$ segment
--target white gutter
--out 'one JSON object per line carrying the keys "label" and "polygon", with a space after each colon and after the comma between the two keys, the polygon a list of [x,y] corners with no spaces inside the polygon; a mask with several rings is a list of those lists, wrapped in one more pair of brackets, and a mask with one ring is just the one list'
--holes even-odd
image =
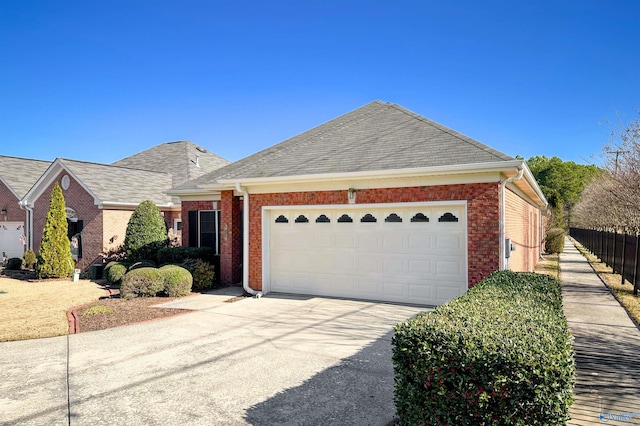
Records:
{"label": "white gutter", "polygon": [[262,296],[262,292],[257,291],[249,286],[249,193],[243,188],[239,182],[237,182],[235,188],[239,193],[243,194],[243,289],[248,293],[259,298]]}
{"label": "white gutter", "polygon": [[25,226],[25,235],[26,239],[25,244],[27,249],[33,249],[33,207],[29,207],[27,203],[21,200],[19,203],[20,208],[25,210],[27,213],[27,218]]}
{"label": "white gutter", "polygon": [[506,250],[508,249],[505,244],[506,233],[505,229],[506,211],[506,194],[505,189],[507,184],[514,182],[522,178],[524,171],[524,166],[522,161],[518,167],[518,173],[517,175],[506,179],[500,182],[500,217],[499,230],[500,256],[500,262],[499,266],[501,270],[508,269],[508,263],[506,255]]}

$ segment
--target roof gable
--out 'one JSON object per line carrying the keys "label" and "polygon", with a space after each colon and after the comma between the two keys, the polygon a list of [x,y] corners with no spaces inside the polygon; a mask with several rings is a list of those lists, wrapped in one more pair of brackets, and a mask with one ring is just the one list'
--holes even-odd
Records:
{"label": "roof gable", "polygon": [[190,180],[195,179],[229,164],[229,161],[189,141],[179,141],[163,143],[113,163],[111,165],[137,169],[170,173],[173,177],[173,185],[180,185]]}
{"label": "roof gable", "polygon": [[448,128],[394,104],[375,101],[312,129],[188,183],[176,189],[196,188],[200,185],[229,179],[266,178],[289,176],[346,173],[464,165],[513,161],[512,157]]}
{"label": "roof gable", "polygon": [[149,199],[158,205],[172,205],[172,198],[165,192],[172,187],[172,179],[170,174],[87,162],[58,158],[50,166],[25,196],[22,202],[31,205],[58,176],[62,172],[66,172],[78,182],[93,198],[96,205],[136,205],[145,200]]}

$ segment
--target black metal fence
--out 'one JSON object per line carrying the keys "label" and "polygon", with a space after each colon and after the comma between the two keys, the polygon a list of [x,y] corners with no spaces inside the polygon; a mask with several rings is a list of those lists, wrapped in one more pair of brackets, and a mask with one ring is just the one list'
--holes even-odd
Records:
{"label": "black metal fence", "polygon": [[614,272],[620,274],[624,284],[624,280],[629,281],[634,287],[634,295],[637,295],[640,288],[640,261],[639,257],[640,243],[640,234],[635,235],[627,234],[621,234],[614,232],[600,231],[577,228],[570,228],[570,235],[592,253],[599,258],[614,270]]}

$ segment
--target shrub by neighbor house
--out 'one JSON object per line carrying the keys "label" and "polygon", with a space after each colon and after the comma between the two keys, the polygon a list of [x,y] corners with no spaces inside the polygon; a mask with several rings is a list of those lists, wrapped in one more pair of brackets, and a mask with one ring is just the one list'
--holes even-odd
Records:
{"label": "shrub by neighbor house", "polygon": [[44,226],[42,239],[38,253],[35,273],[37,278],[60,278],[72,276],[75,266],[71,251],[69,239],[67,235],[68,229],[64,198],[60,186],[56,182],[51,193],[50,203],[46,221]]}
{"label": "shrub by neighbor house", "polygon": [[545,239],[545,252],[549,254],[554,254],[561,253],[564,247],[565,233],[564,229],[558,228],[553,228],[548,230]]}
{"label": "shrub by neighbor house", "polygon": [[23,263],[23,259],[19,258],[9,258],[7,261],[5,268],[8,270],[21,270]]}
{"label": "shrub by neighbor house", "polygon": [[169,242],[167,226],[157,206],[151,200],[146,200],[139,204],[133,213],[128,223],[125,236],[124,244],[124,248],[128,261],[133,262],[144,259],[155,259],[158,251],[162,248],[168,246]]}
{"label": "shrub by neighbor house", "polygon": [[32,269],[34,266],[36,262],[36,256],[33,250],[29,249],[23,254],[24,266],[28,269]]}
{"label": "shrub by neighbor house", "polygon": [[120,284],[130,265],[126,262],[112,261],[105,265],[104,270],[104,276],[106,280],[110,283],[115,284]]}
{"label": "shrub by neighbor house", "polygon": [[157,254],[158,265],[169,264],[179,264],[183,263],[189,259],[200,259],[207,262],[212,263],[215,255],[213,248],[207,247],[167,247],[159,250]]}
{"label": "shrub by neighbor house", "polygon": [[164,279],[164,293],[170,297],[179,297],[188,295],[191,291],[193,279],[191,273],[184,268],[177,265],[165,265],[159,269]]}
{"label": "shrub by neighbor house", "polygon": [[156,295],[164,290],[164,279],[161,272],[158,269],[150,267],[144,267],[128,271],[123,278],[120,288],[120,296],[125,299],[136,297],[155,297]]}
{"label": "shrub by neighbor house", "polygon": [[213,265],[200,259],[189,259],[180,265],[189,270],[193,277],[193,290],[198,291],[208,290],[214,286],[215,278],[215,269]]}
{"label": "shrub by neighbor house", "polygon": [[419,315],[396,326],[393,341],[393,359],[395,375],[395,404],[402,424],[499,425],[563,425],[567,422],[575,376],[574,355],[571,338],[562,309],[560,284],[552,277],[546,275],[501,271],[493,274],[469,290],[466,294],[439,307],[433,312]]}

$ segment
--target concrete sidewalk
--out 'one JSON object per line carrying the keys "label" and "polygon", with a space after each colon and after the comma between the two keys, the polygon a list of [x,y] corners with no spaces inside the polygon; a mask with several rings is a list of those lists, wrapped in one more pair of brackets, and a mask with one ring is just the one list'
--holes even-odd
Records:
{"label": "concrete sidewalk", "polygon": [[640,332],[625,310],[612,295],[586,260],[568,238],[565,242],[564,252],[560,256],[560,278],[563,290],[563,303],[570,330],[575,339],[577,378],[574,393],[575,401],[570,413],[572,418],[569,425],[588,425],[605,423],[615,425],[640,424]]}

